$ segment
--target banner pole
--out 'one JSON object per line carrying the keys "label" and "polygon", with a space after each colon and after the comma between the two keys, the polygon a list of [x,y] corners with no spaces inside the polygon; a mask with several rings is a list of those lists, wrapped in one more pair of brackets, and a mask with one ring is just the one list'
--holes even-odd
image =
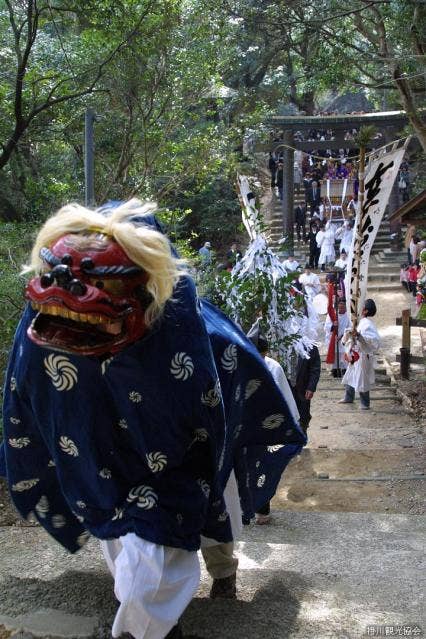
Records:
{"label": "banner pole", "polygon": [[358,194],[359,220],[358,229],[356,229],[357,235],[355,247],[356,248],[355,253],[356,279],[355,299],[356,303],[352,319],[353,330],[356,330],[359,319],[358,316],[358,302],[360,294],[360,282],[361,252],[361,244],[362,238],[361,233],[363,218],[363,212],[365,181],[365,170],[366,146],[360,146],[359,171],[359,190]]}

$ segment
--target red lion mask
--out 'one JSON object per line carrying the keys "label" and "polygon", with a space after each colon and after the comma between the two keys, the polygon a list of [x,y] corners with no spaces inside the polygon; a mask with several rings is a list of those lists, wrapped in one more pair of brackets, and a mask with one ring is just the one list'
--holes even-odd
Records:
{"label": "red lion mask", "polygon": [[26,289],[26,296],[35,310],[39,311],[28,330],[28,337],[38,345],[63,351],[85,355],[102,355],[119,351],[142,336],[147,328],[144,319],[146,309],[152,300],[146,288],[147,275],[140,267],[132,262],[116,241],[104,234],[91,231],[85,234],[67,234],[58,239],[49,247],[41,248],[40,255],[46,267],[46,271],[38,277],[31,278]]}

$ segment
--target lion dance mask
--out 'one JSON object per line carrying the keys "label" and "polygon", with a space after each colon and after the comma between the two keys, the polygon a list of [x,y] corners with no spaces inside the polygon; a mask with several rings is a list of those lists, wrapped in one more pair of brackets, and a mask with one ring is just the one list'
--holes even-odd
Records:
{"label": "lion dance mask", "polygon": [[[103,225],[98,228],[87,228],[79,232],[64,233],[45,245],[38,247],[38,275],[30,280],[26,289],[26,297],[38,313],[28,330],[28,337],[38,345],[82,355],[96,355],[113,354],[142,337],[147,328],[146,313],[154,298],[146,286],[150,276],[140,263],[144,261],[144,255],[137,255],[138,265],[129,256],[113,234],[117,226],[132,227],[126,234],[138,232],[133,221],[125,223],[129,216],[114,216],[114,209],[107,207]],[[172,259],[170,249],[164,244],[156,251],[163,250],[167,261]],[[63,214],[57,225],[58,231],[66,220]],[[74,207],[68,214],[78,215],[81,209]],[[98,221],[99,213],[93,213],[94,221]],[[121,232],[121,242],[126,246]]]}

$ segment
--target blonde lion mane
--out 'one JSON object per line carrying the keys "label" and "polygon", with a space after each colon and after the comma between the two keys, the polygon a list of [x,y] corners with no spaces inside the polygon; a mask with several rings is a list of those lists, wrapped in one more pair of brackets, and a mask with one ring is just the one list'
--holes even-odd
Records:
{"label": "blonde lion mane", "polygon": [[180,277],[185,274],[183,267],[183,261],[174,257],[168,240],[164,235],[148,226],[137,226],[126,220],[129,216],[151,214],[157,210],[157,205],[153,202],[142,202],[134,198],[112,210],[111,215],[105,216],[98,210],[91,210],[76,203],[71,203],[64,206],[48,219],[40,230],[32,250],[30,263],[23,268],[23,273],[35,272],[39,274],[45,270],[45,265],[40,256],[40,250],[44,247],[49,247],[62,236],[68,234],[89,233],[104,234],[116,241],[132,261],[146,272],[148,276],[146,287],[153,299],[145,312],[145,320],[148,326],[161,316],[165,304],[172,296],[174,288]]}

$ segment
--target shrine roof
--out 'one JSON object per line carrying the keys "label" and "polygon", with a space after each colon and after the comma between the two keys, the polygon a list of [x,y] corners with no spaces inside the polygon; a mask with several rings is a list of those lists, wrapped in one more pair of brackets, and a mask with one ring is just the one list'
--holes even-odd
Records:
{"label": "shrine roof", "polygon": [[426,190],[425,189],[405,203],[395,211],[392,214],[389,219],[392,222],[399,221],[403,223],[418,223],[423,229],[426,225]]}
{"label": "shrine roof", "polygon": [[300,115],[288,116],[276,115],[268,117],[266,121],[269,124],[289,129],[299,129],[315,127],[334,127],[337,125],[342,125],[346,126],[351,125],[366,125],[371,124],[387,126],[394,124],[401,124],[408,120],[405,111],[385,111],[383,112],[344,114],[322,115],[306,116]]}

